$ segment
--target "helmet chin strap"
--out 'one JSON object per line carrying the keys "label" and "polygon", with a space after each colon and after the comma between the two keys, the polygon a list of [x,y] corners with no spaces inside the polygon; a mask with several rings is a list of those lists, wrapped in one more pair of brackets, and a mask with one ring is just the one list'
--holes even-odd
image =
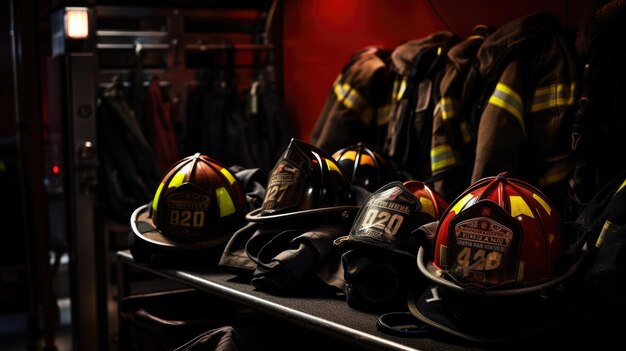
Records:
{"label": "helmet chin strap", "polygon": [[378,318],[376,326],[380,330],[391,335],[403,337],[430,337],[437,333],[437,331],[427,324],[418,320],[409,312],[390,312],[382,315]]}

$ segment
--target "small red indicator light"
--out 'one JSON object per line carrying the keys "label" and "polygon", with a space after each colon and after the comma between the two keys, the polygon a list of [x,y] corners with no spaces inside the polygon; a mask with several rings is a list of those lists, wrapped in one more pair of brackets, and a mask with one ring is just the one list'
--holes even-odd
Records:
{"label": "small red indicator light", "polygon": [[53,174],[55,174],[56,175],[60,173],[60,167],[57,165],[53,165],[52,170]]}

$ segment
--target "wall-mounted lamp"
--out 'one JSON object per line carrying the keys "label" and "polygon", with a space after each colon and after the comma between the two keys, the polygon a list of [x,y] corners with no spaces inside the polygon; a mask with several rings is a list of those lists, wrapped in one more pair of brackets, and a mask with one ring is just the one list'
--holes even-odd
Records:
{"label": "wall-mounted lamp", "polygon": [[83,39],[88,37],[89,33],[88,13],[88,9],[83,7],[67,7],[65,13],[65,33],[67,38],[76,39]]}

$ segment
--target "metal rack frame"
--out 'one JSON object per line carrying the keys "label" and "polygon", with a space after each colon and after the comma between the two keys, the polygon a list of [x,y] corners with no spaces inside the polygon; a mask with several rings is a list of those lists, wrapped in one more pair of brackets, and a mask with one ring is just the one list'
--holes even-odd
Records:
{"label": "metal rack frame", "polygon": [[[112,237],[124,231],[97,211],[98,205],[94,190],[97,185],[97,150],[95,110],[98,89],[117,74],[127,86],[140,81],[145,85],[154,74],[158,76],[174,101],[178,100],[178,115],[183,116],[187,90],[196,80],[197,69],[186,66],[186,55],[191,52],[208,52],[231,49],[238,53],[266,51],[268,56],[274,60],[274,52],[280,50],[273,39],[278,38],[275,22],[281,0],[272,0],[267,8],[232,8],[150,7],[95,5],[89,7],[91,37],[81,43],[71,42],[63,38],[63,7],[51,15],[54,57],[49,60],[50,74],[58,76],[51,84],[50,94],[57,102],[49,114],[54,126],[51,131],[52,149],[58,151],[49,157],[63,166],[61,189],[55,193],[65,198],[57,204],[64,209],[70,258],[70,278],[72,301],[73,340],[75,349],[113,349],[117,332],[108,317],[109,305],[116,303],[112,284],[113,267],[110,251]],[[164,64],[156,68],[142,67],[143,80],[132,76],[137,71],[132,67],[103,68],[102,54],[111,52],[134,55],[140,60],[146,52],[162,56]],[[237,32],[211,31],[225,23],[236,29],[240,21],[251,28]],[[220,38],[228,38],[232,45],[225,45]],[[245,72],[245,64],[235,68]]]}

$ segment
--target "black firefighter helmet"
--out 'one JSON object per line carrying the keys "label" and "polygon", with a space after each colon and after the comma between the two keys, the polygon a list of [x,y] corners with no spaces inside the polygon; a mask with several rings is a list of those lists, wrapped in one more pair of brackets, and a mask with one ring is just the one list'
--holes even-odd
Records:
{"label": "black firefighter helmet", "polygon": [[276,164],[271,173],[262,207],[249,213],[245,218],[251,221],[264,221],[279,220],[326,213],[335,213],[344,211],[353,212],[358,211],[358,206],[353,206],[353,198],[350,182],[343,169],[331,156],[309,144],[293,138],[288,147]]}
{"label": "black firefighter helmet", "polygon": [[359,144],[347,147],[335,152],[332,156],[344,169],[351,180],[352,184],[360,186],[371,192],[374,192],[384,185],[394,180],[395,176],[395,172],[390,163],[382,154],[367,146],[361,143],[357,143]]}

